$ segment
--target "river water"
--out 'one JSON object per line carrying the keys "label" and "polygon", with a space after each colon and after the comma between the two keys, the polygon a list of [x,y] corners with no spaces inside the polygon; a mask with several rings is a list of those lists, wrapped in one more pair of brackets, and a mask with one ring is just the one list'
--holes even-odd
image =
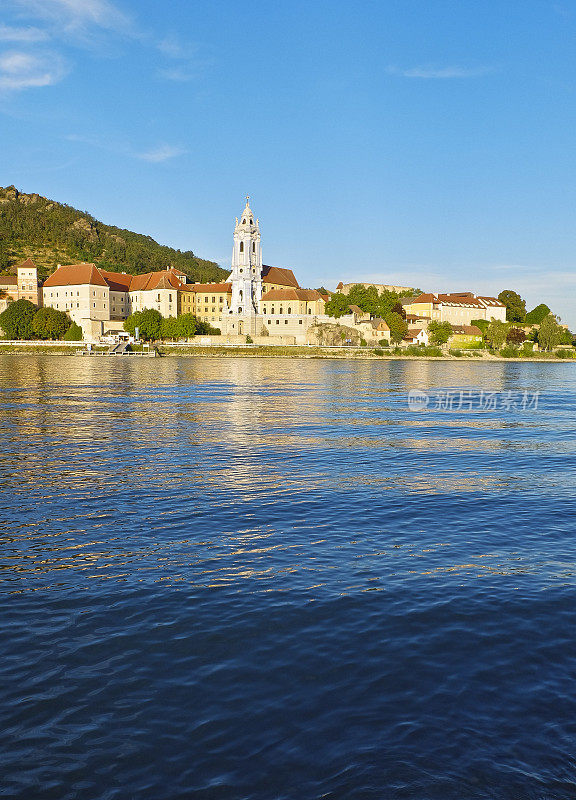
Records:
{"label": "river water", "polygon": [[[576,798],[576,400],[576,368],[571,364],[175,358],[153,359],[2,355],[0,359],[0,797],[34,800],[295,799],[560,800]],[[406,395],[416,388],[427,396],[411,409]]]}

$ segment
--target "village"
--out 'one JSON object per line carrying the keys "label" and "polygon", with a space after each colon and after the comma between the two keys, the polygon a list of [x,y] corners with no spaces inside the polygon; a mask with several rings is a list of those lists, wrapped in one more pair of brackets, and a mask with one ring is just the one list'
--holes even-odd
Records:
{"label": "village", "polygon": [[[447,292],[423,292],[412,287],[388,284],[338,283],[335,293],[325,289],[303,288],[291,268],[263,265],[260,226],[247,197],[245,206],[234,227],[231,271],[226,281],[215,283],[191,282],[183,271],[171,266],[163,270],[140,274],[105,270],[93,263],[61,265],[42,283],[38,281],[38,271],[33,261],[28,259],[14,268],[11,274],[0,275],[0,313],[15,301],[26,300],[40,308],[51,308],[64,313],[81,331],[81,338],[88,343],[113,342],[124,336],[129,318],[146,310],[154,310],[164,319],[177,319],[189,314],[202,325],[203,343],[211,345],[235,344],[360,346],[413,348],[442,343],[447,349],[481,347],[487,324],[507,322],[507,305],[496,297],[477,295],[470,291]],[[392,298],[391,315],[371,313],[353,301],[362,288],[376,298]],[[532,326],[517,329],[525,340]]]}

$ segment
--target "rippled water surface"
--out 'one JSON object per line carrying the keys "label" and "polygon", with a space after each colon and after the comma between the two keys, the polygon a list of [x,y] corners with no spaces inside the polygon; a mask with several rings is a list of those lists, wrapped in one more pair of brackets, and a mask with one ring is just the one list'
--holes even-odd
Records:
{"label": "rippled water surface", "polygon": [[[202,798],[207,800],[347,798],[438,800],[576,799],[576,433],[576,368],[573,364],[464,363],[171,358],[149,360],[0,355],[0,722],[0,796],[25,800]],[[541,393],[538,408],[408,411],[407,391],[411,389]]]}

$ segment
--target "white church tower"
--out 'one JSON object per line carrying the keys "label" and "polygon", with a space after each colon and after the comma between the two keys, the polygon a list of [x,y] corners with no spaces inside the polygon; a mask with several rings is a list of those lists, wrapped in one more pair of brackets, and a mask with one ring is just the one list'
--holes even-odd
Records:
{"label": "white church tower", "polygon": [[234,243],[232,259],[232,270],[229,280],[232,285],[232,296],[229,310],[231,314],[244,317],[251,317],[258,314],[258,304],[262,295],[262,264],[261,241],[258,218],[255,220],[249,204],[249,196],[247,196],[244,210],[240,219],[236,218],[236,224],[234,232]]}

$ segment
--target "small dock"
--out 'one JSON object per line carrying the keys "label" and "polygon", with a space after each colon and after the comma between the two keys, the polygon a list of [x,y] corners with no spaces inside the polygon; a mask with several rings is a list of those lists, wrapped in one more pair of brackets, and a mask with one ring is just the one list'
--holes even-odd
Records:
{"label": "small dock", "polygon": [[76,355],[84,356],[125,357],[139,357],[152,358],[159,357],[160,353],[156,349],[152,349],[143,351],[131,351],[123,348],[112,347],[105,351],[99,351],[84,349],[76,351]]}

